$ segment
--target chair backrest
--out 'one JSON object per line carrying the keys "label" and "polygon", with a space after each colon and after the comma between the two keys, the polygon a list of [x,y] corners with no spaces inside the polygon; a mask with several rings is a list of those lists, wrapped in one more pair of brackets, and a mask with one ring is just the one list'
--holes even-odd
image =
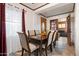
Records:
{"label": "chair backrest", "polygon": [[56,30],[53,37],[53,42],[56,41],[57,37],[58,31]]}
{"label": "chair backrest", "polygon": [[23,48],[29,51],[30,51],[29,44],[29,40],[28,42],[27,35],[24,33],[22,33],[18,32],[19,38],[20,38],[20,42],[22,47]]}
{"label": "chair backrest", "polygon": [[31,36],[35,35],[35,31],[33,30],[28,30],[28,35]]}
{"label": "chair backrest", "polygon": [[34,34],[36,37],[36,31],[34,29]]}
{"label": "chair backrest", "polygon": [[46,32],[47,34],[52,30],[47,30]]}
{"label": "chair backrest", "polygon": [[35,34],[38,35],[42,34],[41,33],[40,30],[35,30]]}
{"label": "chair backrest", "polygon": [[28,29],[26,32],[27,36],[30,35],[28,33]]}
{"label": "chair backrest", "polygon": [[52,42],[52,38],[54,31],[51,32],[51,30],[48,37],[47,46],[49,46]]}

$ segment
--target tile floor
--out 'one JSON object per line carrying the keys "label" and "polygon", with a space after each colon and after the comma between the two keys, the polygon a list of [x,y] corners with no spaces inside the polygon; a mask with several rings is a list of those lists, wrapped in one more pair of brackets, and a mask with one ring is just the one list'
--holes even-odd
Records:
{"label": "tile floor", "polygon": [[[48,56],[74,56],[75,53],[74,46],[68,46],[67,43],[67,38],[65,37],[60,37],[59,40],[58,40],[55,48],[53,48],[53,52],[48,51]],[[10,56],[20,56],[21,55],[21,51],[18,52],[10,54]],[[27,53],[24,53],[24,56],[27,56]],[[34,56],[33,53],[32,56]],[[45,54],[44,55],[45,57]]]}

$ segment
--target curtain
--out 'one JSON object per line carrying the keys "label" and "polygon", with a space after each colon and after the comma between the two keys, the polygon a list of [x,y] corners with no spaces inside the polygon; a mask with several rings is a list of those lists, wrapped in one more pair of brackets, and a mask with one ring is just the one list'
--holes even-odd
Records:
{"label": "curtain", "polygon": [[24,32],[26,32],[25,27],[25,12],[23,8],[22,15],[22,32],[26,33]]}
{"label": "curtain", "polygon": [[15,5],[15,4],[8,3],[7,5],[6,3],[6,12],[5,10],[6,14],[6,32],[7,36],[6,34],[7,47],[7,55],[11,55],[17,51],[21,50],[21,46],[19,37],[17,32],[22,32],[22,9],[18,8],[15,8],[18,7],[18,6],[15,7]]}
{"label": "curtain", "polygon": [[6,56],[7,55],[6,42],[6,31],[5,18],[5,4],[4,3],[0,3],[0,55],[2,56]]}

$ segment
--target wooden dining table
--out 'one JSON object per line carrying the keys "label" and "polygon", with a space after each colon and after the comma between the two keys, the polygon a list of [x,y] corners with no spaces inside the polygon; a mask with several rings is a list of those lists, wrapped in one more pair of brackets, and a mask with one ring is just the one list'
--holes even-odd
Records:
{"label": "wooden dining table", "polygon": [[47,35],[37,35],[35,36],[30,36],[29,38],[30,40],[29,41],[34,44],[37,45],[41,46],[40,47],[40,56],[42,53],[42,44],[46,44],[47,40]]}
{"label": "wooden dining table", "polygon": [[30,41],[31,42],[35,44],[39,44],[38,45],[42,42],[43,45],[47,40],[47,36],[45,35],[37,35],[35,36],[31,36],[29,37]]}

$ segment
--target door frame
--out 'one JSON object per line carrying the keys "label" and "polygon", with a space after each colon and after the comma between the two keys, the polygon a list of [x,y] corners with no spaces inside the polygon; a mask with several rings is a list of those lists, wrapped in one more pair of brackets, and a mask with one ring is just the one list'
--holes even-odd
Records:
{"label": "door frame", "polygon": [[51,29],[51,22],[56,21],[56,30],[58,30],[58,19],[53,19],[55,20],[50,20],[50,31]]}
{"label": "door frame", "polygon": [[72,45],[71,38],[71,17],[70,13],[67,17],[67,42],[70,47]]}

